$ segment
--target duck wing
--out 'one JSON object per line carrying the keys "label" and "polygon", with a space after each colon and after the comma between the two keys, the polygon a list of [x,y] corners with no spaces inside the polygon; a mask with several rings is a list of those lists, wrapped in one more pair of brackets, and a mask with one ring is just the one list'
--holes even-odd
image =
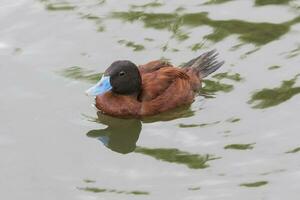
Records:
{"label": "duck wing", "polygon": [[142,76],[143,83],[142,88],[143,90],[140,96],[141,106],[140,116],[152,115],[160,113],[169,110],[178,106],[184,105],[192,103],[195,93],[192,87],[191,82],[189,75],[179,68],[171,67],[165,67],[151,73],[147,73]]}
{"label": "duck wing", "polygon": [[158,70],[165,67],[173,67],[169,62],[162,60],[154,60],[156,61],[152,61],[147,63],[143,65],[141,65],[139,66],[139,70],[141,74],[146,73],[150,73]]}
{"label": "duck wing", "polygon": [[144,101],[149,101],[154,99],[163,93],[164,93],[167,88],[177,79],[184,79],[188,80],[189,76],[178,68],[172,67],[164,67],[150,73],[142,73],[142,91],[139,97],[139,100],[143,102]]}

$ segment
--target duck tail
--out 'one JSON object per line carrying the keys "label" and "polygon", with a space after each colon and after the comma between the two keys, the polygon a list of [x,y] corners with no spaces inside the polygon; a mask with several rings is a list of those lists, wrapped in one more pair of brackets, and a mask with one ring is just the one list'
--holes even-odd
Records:
{"label": "duck tail", "polygon": [[184,65],[182,66],[185,68],[191,68],[196,72],[198,76],[202,78],[206,77],[210,74],[214,72],[221,67],[224,63],[224,61],[219,62],[217,59],[218,54],[216,50],[214,50],[204,53],[197,57],[191,60]]}

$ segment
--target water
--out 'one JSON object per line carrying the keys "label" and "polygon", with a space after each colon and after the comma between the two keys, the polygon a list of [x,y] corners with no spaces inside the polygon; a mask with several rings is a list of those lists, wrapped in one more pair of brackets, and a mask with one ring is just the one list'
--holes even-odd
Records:
{"label": "water", "polygon": [[[1,165],[0,194],[3,199],[185,199],[273,199],[298,199],[300,186],[299,133],[298,111],[300,98],[299,67],[300,41],[300,2],[296,0],[195,1],[138,1],[90,0],[86,1],[24,0],[11,1],[1,0],[0,5],[0,78],[0,113],[0,149]],[[154,59],[162,58],[170,60],[178,66],[203,52],[215,48],[220,52],[220,59],[227,61],[225,65],[205,82],[205,88],[190,108],[183,108],[141,121],[132,119],[124,120],[101,115],[91,105],[93,100],[84,95],[84,91],[97,81],[101,74],[115,59],[129,59],[142,64]]]}

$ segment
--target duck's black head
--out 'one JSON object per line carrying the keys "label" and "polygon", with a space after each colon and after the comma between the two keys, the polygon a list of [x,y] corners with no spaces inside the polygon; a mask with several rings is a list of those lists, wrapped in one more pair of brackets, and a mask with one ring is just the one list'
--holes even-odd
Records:
{"label": "duck's black head", "polygon": [[113,63],[111,65],[105,72],[105,76],[109,76],[110,78],[110,83],[112,87],[112,91],[117,94],[129,95],[132,94],[137,94],[140,92],[141,88],[141,77],[138,69],[136,65],[130,61],[124,60],[120,61],[116,61]]}
{"label": "duck's black head", "polygon": [[113,62],[110,66],[105,72],[103,76],[99,82],[94,86],[87,91],[88,94],[96,96],[104,93],[111,90],[114,93],[124,95],[132,95],[136,94],[137,95],[140,93],[142,82],[140,74],[138,68],[135,64],[130,61],[126,60],[120,60],[122,61],[117,61]]}

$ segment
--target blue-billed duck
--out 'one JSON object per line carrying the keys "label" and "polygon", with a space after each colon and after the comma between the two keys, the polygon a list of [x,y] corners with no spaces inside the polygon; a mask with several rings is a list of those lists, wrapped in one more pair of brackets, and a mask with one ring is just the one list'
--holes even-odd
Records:
{"label": "blue-billed duck", "polygon": [[202,79],[215,71],[222,66],[224,62],[218,62],[216,59],[218,54],[214,50],[205,53],[191,60],[181,67],[176,67],[165,61],[152,61],[146,64],[138,66],[132,62],[127,60],[114,61],[108,69],[104,73],[101,79],[97,84],[86,91],[88,95],[96,96],[96,107],[104,113],[116,117],[127,118],[129,117],[138,118],[155,115],[175,108],[181,106],[191,104],[201,87]]}

